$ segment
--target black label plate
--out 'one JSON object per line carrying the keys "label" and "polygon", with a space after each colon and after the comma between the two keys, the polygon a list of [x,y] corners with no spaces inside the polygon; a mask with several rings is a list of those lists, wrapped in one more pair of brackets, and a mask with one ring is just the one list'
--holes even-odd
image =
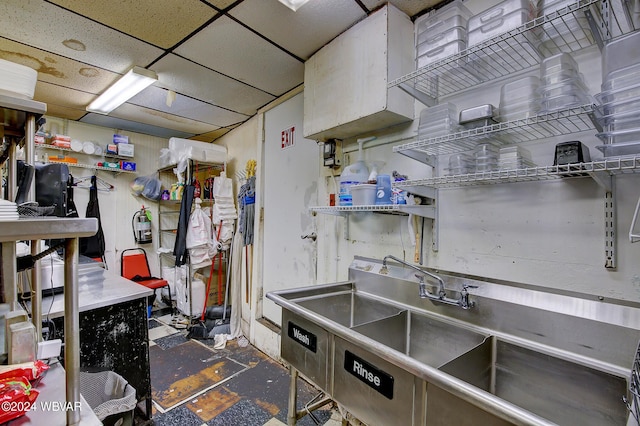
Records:
{"label": "black label plate", "polygon": [[389,399],[393,399],[394,385],[394,380],[393,376],[379,369],[371,364],[348,351],[345,351],[344,365],[344,369],[364,383],[380,393]]}
{"label": "black label plate", "polygon": [[288,323],[288,336],[292,339],[306,348],[310,350],[315,354],[317,350],[317,336],[290,321]]}

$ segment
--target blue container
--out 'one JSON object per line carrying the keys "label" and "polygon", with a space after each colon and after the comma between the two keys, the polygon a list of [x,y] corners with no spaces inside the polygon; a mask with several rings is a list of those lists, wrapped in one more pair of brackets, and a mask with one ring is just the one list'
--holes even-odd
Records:
{"label": "blue container", "polygon": [[377,174],[377,179],[376,196],[375,205],[388,205],[392,204],[391,191],[391,179],[390,175]]}

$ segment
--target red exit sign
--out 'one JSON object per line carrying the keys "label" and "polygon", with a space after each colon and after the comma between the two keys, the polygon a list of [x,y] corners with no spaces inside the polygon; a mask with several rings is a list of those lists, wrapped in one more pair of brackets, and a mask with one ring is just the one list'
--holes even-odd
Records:
{"label": "red exit sign", "polygon": [[285,149],[293,146],[294,144],[294,138],[295,126],[290,127],[290,128],[282,130],[281,135],[281,149]]}

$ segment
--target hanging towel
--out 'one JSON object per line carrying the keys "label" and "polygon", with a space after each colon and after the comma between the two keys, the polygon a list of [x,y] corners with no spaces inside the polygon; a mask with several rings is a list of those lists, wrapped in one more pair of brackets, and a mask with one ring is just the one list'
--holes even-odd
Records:
{"label": "hanging towel", "polygon": [[254,219],[255,197],[255,176],[251,176],[241,188],[238,195],[238,202],[241,207],[241,212],[239,224],[239,229],[244,238],[243,245],[245,246],[253,244],[253,227]]}
{"label": "hanging towel", "polygon": [[101,224],[100,211],[98,200],[97,181],[96,176],[91,176],[90,198],[87,205],[85,217],[87,218],[94,217],[98,219],[98,230],[95,235],[88,237],[79,238],[79,250],[80,254],[93,258],[103,258],[105,250],[105,243],[103,231]]}

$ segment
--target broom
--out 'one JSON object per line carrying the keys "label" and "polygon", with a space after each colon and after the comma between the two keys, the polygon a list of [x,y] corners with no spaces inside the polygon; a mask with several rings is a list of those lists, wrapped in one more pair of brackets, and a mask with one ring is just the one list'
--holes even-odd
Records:
{"label": "broom", "polygon": [[[226,281],[224,301],[223,314],[222,319],[216,320],[212,329],[209,333],[209,337],[212,338],[217,334],[231,334],[230,325],[230,318],[226,318],[227,310],[227,306],[229,295],[230,272],[231,258],[232,254],[232,250],[229,250],[229,255],[227,260],[226,277]],[[231,240],[230,247],[234,246],[233,245],[233,240],[235,237],[235,233]]]}

